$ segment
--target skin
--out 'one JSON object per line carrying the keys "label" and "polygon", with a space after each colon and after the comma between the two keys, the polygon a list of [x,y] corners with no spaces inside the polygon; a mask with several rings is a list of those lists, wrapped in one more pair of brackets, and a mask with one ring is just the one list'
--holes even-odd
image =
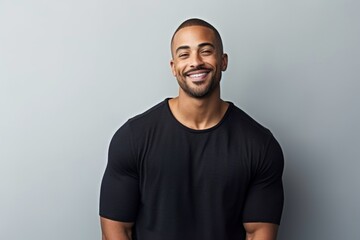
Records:
{"label": "skin", "polygon": [[[228,56],[220,50],[220,44],[211,29],[201,26],[190,26],[180,29],[175,35],[171,46],[173,58],[170,63],[172,73],[176,78],[179,85],[179,95],[169,101],[170,108],[175,118],[184,125],[190,128],[199,130],[213,127],[221,121],[229,105],[220,98],[220,84],[222,72],[226,70],[228,63]],[[101,218],[101,223],[103,235],[103,240],[131,240],[131,230],[134,223],[119,222]],[[275,240],[278,228],[276,224],[257,222],[252,223],[243,223],[247,240]]]}
{"label": "skin", "polygon": [[[220,99],[220,83],[222,71],[226,70],[228,62],[227,54],[221,52],[219,44],[212,30],[202,26],[192,26],[181,29],[175,34],[172,45],[172,52],[173,58],[170,62],[171,69],[179,84],[179,93],[178,97],[169,100],[169,106],[175,118],[187,127],[194,129],[204,129],[209,128],[217,124],[222,118],[228,107],[229,104]],[[203,74],[199,77],[192,77],[191,74]]]}
{"label": "skin", "polygon": [[246,240],[275,240],[277,235],[278,229],[278,225],[270,223],[254,222],[252,223],[244,223],[244,227],[246,232]]}
{"label": "skin", "polygon": [[134,224],[134,223],[121,222],[115,221],[101,217],[100,219],[102,232],[102,240],[132,240],[131,233],[132,235],[132,228]]}

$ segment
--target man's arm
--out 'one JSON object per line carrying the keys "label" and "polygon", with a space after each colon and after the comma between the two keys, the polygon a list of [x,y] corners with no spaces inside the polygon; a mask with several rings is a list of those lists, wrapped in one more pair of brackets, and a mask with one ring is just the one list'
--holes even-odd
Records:
{"label": "man's arm", "polygon": [[278,229],[278,225],[270,223],[256,222],[252,223],[244,223],[244,227],[246,232],[246,240],[276,240],[277,233]]}
{"label": "man's arm", "polygon": [[132,228],[134,224],[135,223],[121,222],[115,221],[101,217],[100,220],[101,220],[102,236],[102,240],[132,240]]}

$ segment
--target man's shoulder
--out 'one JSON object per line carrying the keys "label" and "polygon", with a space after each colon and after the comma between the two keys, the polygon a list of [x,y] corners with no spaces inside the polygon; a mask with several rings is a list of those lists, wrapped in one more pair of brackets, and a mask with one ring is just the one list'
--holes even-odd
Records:
{"label": "man's shoulder", "polygon": [[248,133],[249,134],[253,134],[261,136],[267,138],[272,135],[272,134],[269,129],[265,127],[243,110],[237,106],[233,104],[232,103],[231,119],[230,117],[231,122],[234,126],[239,128],[243,131]]}
{"label": "man's shoulder", "polygon": [[128,119],[126,123],[122,126],[131,129],[132,132],[142,132],[151,129],[156,126],[160,124],[160,122],[166,121],[168,114],[168,107],[167,103],[168,99],[166,99],[162,101],[153,106],[147,110],[143,112]]}
{"label": "man's shoulder", "polygon": [[162,120],[166,119],[167,99],[153,106],[144,112],[134,116],[130,118],[116,131],[114,136],[135,136],[142,135],[146,132],[152,129],[156,126],[160,124],[160,119]]}
{"label": "man's shoulder", "polygon": [[146,122],[153,119],[159,119],[166,109],[167,107],[167,99],[165,100],[160,102],[150,108],[144,112],[141,113],[129,119],[128,122],[132,124],[136,124],[138,122],[146,121]]}

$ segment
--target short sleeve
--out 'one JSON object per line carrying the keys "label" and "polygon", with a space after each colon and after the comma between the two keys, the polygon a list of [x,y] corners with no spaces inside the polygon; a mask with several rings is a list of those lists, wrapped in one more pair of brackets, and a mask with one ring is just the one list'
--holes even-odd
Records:
{"label": "short sleeve", "polygon": [[140,197],[138,180],[139,182],[136,160],[131,140],[131,135],[129,123],[125,123],[114,135],[110,143],[108,155],[108,163],[102,180],[100,194],[100,216],[116,221],[129,222],[134,222],[136,218]]}
{"label": "short sleeve", "polygon": [[257,165],[254,177],[248,190],[248,192],[244,207],[243,218],[243,222],[266,222],[280,224],[280,223],[284,201],[284,197],[282,181],[282,176],[284,165],[284,157],[280,146],[274,137],[272,135],[271,139],[267,145],[265,152],[261,160]]}

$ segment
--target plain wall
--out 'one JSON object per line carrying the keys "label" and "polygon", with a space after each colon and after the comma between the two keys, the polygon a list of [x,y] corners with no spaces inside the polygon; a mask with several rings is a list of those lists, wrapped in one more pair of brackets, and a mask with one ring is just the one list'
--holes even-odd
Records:
{"label": "plain wall", "polygon": [[113,134],[126,120],[168,97],[176,96],[178,86],[169,69],[169,42],[174,29],[188,17],[201,17],[213,24],[222,34],[225,50],[229,55],[229,66],[222,79],[222,97],[233,102],[272,131],[281,144],[286,158],[284,178],[286,200],[279,236],[279,240],[325,239],[360,239],[360,193],[359,189],[360,121],[360,29],[359,0],[313,0],[291,1],[287,0],[193,1],[164,1],[80,0],[48,1],[0,0],[0,239],[59,239],[100,239],[98,211],[99,186],[106,163],[108,144]]}

